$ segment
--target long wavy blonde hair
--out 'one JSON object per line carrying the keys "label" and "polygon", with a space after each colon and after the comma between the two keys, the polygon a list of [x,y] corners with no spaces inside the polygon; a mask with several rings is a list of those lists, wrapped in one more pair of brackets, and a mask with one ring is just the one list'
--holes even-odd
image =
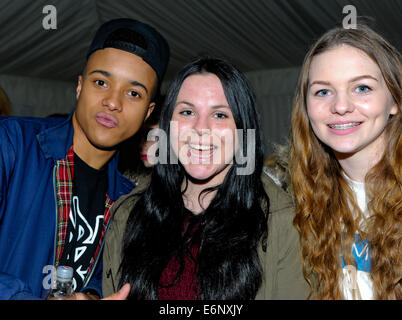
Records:
{"label": "long wavy blonde hair", "polygon": [[[339,284],[341,272],[341,252],[346,265],[354,265],[352,250],[353,242],[357,232],[361,238],[369,239],[372,270],[370,275],[373,282],[374,299],[402,299],[401,277],[402,273],[402,154],[401,127],[402,107],[402,56],[383,38],[367,26],[362,25],[354,29],[334,28],[323,35],[312,47],[306,55],[300,75],[293,104],[292,121],[292,130],[289,154],[289,172],[291,176],[296,205],[296,214],[294,223],[300,234],[301,242],[304,274],[311,287],[310,297],[321,299],[343,299]],[[306,107],[306,100],[309,81],[310,64],[315,56],[343,44],[351,46],[363,51],[379,66],[388,88],[399,108],[397,114],[390,116],[385,131],[385,150],[379,162],[366,174],[365,185],[370,216],[365,228],[360,228],[359,224],[362,214],[352,191],[342,173],[342,169],[331,150],[317,139],[310,125]]]}

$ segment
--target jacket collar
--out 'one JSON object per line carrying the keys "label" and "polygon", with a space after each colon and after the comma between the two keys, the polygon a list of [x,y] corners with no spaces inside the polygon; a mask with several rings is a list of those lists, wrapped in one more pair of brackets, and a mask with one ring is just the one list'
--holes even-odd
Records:
{"label": "jacket collar", "polygon": [[66,120],[54,126],[49,128],[42,131],[37,135],[37,139],[46,159],[53,158],[54,160],[58,160],[64,158],[72,144],[73,140],[73,135],[74,131],[72,121],[72,116],[74,112],[71,112]]}
{"label": "jacket collar", "polygon": [[[50,128],[44,130],[37,135],[37,139],[46,159],[52,159],[55,161],[65,158],[66,155],[73,142],[73,137],[74,131],[72,121],[73,110],[66,120]],[[135,186],[130,180],[122,175],[118,170],[118,151],[108,163],[108,196],[114,201],[118,199],[122,195],[129,193]]]}

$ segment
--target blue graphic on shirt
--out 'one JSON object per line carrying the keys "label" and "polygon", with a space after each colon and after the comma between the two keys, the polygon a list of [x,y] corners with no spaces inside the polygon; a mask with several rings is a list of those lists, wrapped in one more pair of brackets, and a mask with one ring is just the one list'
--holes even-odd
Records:
{"label": "blue graphic on shirt", "polygon": [[[369,244],[367,240],[363,240],[361,241],[355,241],[352,248],[354,259],[355,257],[357,271],[362,271],[370,273],[371,269],[371,263],[369,251]],[[346,267],[345,266],[344,261],[342,256],[341,255],[342,264],[342,268]],[[359,235],[357,235],[355,239],[357,239]]]}

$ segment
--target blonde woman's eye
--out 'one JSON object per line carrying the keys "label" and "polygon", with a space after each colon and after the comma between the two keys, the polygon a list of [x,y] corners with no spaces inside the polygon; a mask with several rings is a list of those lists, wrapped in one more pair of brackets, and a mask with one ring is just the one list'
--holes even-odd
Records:
{"label": "blonde woman's eye", "polygon": [[369,86],[365,85],[361,85],[357,87],[356,90],[359,93],[366,93],[372,90],[371,89]]}
{"label": "blonde woman's eye", "polygon": [[330,91],[326,89],[323,89],[316,91],[315,95],[318,96],[328,96],[330,92]]}

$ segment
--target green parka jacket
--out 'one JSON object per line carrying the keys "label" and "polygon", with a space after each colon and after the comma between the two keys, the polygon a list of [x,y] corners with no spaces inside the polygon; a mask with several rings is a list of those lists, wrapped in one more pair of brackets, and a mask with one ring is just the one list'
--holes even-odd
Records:
{"label": "green parka jacket", "polygon": [[[275,299],[306,299],[309,293],[309,286],[303,276],[298,231],[293,227],[294,208],[290,196],[276,185],[264,172],[261,177],[263,182],[264,188],[270,200],[270,204],[268,224],[269,228],[266,253],[262,250],[262,246],[259,247],[259,254],[263,270],[263,282],[256,296],[256,300]],[[112,206],[112,220],[106,236],[103,258],[103,296],[106,297],[117,291],[120,279],[119,270],[123,240],[127,220],[132,208],[139,197],[132,196],[147,188],[149,180],[145,179],[128,195],[123,196]]]}

